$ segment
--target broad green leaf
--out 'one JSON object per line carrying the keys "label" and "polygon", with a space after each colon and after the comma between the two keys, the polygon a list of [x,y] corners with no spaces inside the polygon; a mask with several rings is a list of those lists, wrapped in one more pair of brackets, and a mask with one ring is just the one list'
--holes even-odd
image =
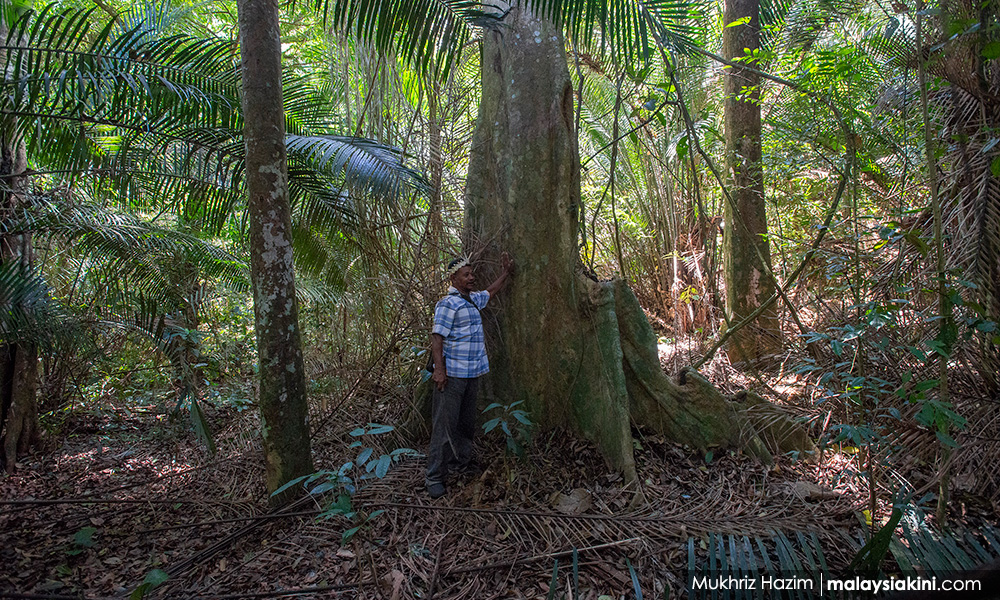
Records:
{"label": "broad green leaf", "polygon": [[360,525],[348,529],[343,532],[342,537],[342,545],[346,545],[361,528]]}
{"label": "broad green leaf", "polygon": [[327,481],[319,484],[310,490],[310,494],[314,495],[318,495],[326,492],[336,487],[335,483]]}
{"label": "broad green leaf", "polygon": [[552,573],[551,578],[549,584],[549,588],[548,592],[546,596],[546,600],[553,600],[558,584],[558,573],[559,563],[558,559],[555,559]]}
{"label": "broad green leaf", "polygon": [[390,456],[386,455],[382,455],[379,459],[375,471],[376,476],[380,478],[384,478],[388,471],[391,465],[392,460]]}
{"label": "broad green leaf", "polygon": [[83,528],[76,532],[73,539],[75,545],[82,547],[89,548],[93,547],[95,544],[93,537],[97,530],[95,527],[88,526]]}
{"label": "broad green leaf", "polygon": [[311,476],[309,475],[305,475],[293,479],[281,486],[270,495],[274,496],[278,495],[286,491],[290,488],[294,486],[303,482]]}
{"label": "broad green leaf", "polygon": [[1000,40],[992,40],[983,46],[981,53],[984,58],[988,60],[992,60],[1000,58]]}
{"label": "broad green leaf", "polygon": [[394,427],[390,425],[386,425],[371,423],[369,423],[369,427],[368,434],[377,435],[390,432],[394,430]]}

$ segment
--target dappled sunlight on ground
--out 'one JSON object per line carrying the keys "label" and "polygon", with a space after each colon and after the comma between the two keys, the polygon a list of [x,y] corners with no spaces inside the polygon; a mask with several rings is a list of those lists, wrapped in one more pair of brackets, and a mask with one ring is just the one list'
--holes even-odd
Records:
{"label": "dappled sunlight on ground", "polygon": [[[352,502],[362,514],[385,513],[364,526],[351,543],[343,544],[340,536],[354,524],[337,515],[317,522],[308,513],[336,498],[310,499],[295,511],[306,515],[267,521],[258,518],[267,511],[259,447],[249,444],[257,418],[250,412],[215,414],[220,456],[208,457],[189,431],[157,432],[153,423],[134,423],[144,434],[117,441],[98,426],[88,435],[74,435],[52,454],[29,457],[20,473],[0,480],[2,500],[73,500],[65,504],[3,505],[0,526],[13,543],[2,558],[17,567],[0,582],[0,589],[102,595],[130,593],[155,568],[172,576],[164,588],[167,595],[271,592],[308,586],[352,586],[364,581],[411,596],[424,594],[433,582],[444,598],[465,589],[475,597],[543,596],[551,565],[549,559],[512,564],[530,556],[542,557],[574,547],[581,550],[580,582],[597,593],[614,593],[631,580],[623,561],[629,557],[650,590],[668,580],[676,589],[681,580],[672,565],[683,564],[686,538],[738,526],[750,532],[805,524],[825,528],[851,525],[857,501],[846,494],[823,495],[798,484],[804,480],[820,487],[816,468],[782,459],[770,470],[733,451],[704,456],[655,436],[636,431],[637,486],[627,486],[590,444],[559,432],[539,435],[524,460],[505,454],[502,435],[480,435],[476,447],[485,470],[480,476],[455,478],[445,499],[430,501],[423,489],[423,458],[406,459],[383,479],[364,483]],[[386,414],[383,401],[346,404],[325,429],[313,435],[316,468],[334,470],[357,454],[350,446],[353,421],[398,422],[398,415]],[[389,452],[403,442],[392,434],[367,441],[377,453]]]}
{"label": "dappled sunlight on ground", "polygon": [[[115,429],[91,416],[85,426],[68,422],[60,446],[28,456],[16,475],[0,477],[0,529],[6,533],[0,559],[13,568],[0,576],[0,590],[97,596],[128,595],[151,573],[161,571],[171,578],[157,591],[164,597],[265,593],[311,588],[330,591],[368,589],[371,596],[424,597],[432,586],[440,597],[496,598],[545,596],[555,556],[568,565],[570,548],[579,550],[581,586],[596,595],[622,593],[632,585],[625,559],[635,566],[644,590],[682,589],[689,552],[705,553],[705,540],[718,532],[768,540],[771,531],[806,531],[822,543],[829,565],[847,565],[855,554],[844,542],[845,531],[857,538],[870,495],[861,452],[849,446],[827,447],[813,463],[780,456],[770,468],[736,450],[720,449],[698,452],[642,430],[633,431],[638,481],[629,485],[605,463],[594,446],[562,431],[538,433],[523,459],[507,453],[500,429],[476,439],[482,474],[452,478],[446,497],[432,502],[423,489],[424,457],[403,459],[383,478],[361,482],[351,501],[354,521],[337,514],[316,520],[316,513],[336,501],[340,490],[304,499],[281,518],[268,517],[257,412],[214,409],[208,411],[219,453],[209,457],[185,423],[169,425],[152,414],[132,415]],[[384,394],[359,394],[325,412],[315,406],[313,452],[316,469],[334,471],[359,456],[351,430],[361,423],[402,423],[405,402],[386,402]],[[776,362],[774,372],[746,373],[730,366],[722,353],[703,368],[726,393],[749,388],[794,412],[817,438],[830,426],[829,412],[815,401],[815,382]],[[701,351],[696,341],[660,343],[661,356],[671,377]],[[877,471],[875,524],[889,516],[897,473]],[[427,440],[407,441],[394,432],[362,441],[377,456],[407,445],[422,451]]]}

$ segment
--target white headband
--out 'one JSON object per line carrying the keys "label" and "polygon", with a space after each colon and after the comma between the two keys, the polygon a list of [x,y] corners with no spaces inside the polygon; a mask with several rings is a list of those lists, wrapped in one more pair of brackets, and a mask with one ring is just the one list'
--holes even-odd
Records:
{"label": "white headband", "polygon": [[462,257],[459,261],[455,263],[452,267],[447,270],[447,274],[448,278],[449,278],[459,271],[461,268],[468,265],[469,261],[467,257]]}

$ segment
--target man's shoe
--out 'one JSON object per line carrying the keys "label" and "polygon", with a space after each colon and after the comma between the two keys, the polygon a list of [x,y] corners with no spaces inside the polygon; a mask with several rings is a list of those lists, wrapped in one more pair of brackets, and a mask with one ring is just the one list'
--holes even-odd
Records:
{"label": "man's shoe", "polygon": [[468,463],[460,468],[459,471],[463,476],[475,478],[483,474],[484,468],[477,460],[473,459]]}
{"label": "man's shoe", "polygon": [[432,499],[436,499],[441,497],[446,494],[446,489],[443,483],[434,483],[426,486],[428,494]]}

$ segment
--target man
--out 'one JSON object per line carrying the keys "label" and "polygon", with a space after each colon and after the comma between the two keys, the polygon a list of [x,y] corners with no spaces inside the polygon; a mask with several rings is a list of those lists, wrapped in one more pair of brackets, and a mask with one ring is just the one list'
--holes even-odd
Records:
{"label": "man", "polygon": [[437,303],[431,337],[433,365],[432,431],[426,477],[426,487],[431,498],[439,498],[446,493],[446,478],[450,468],[464,470],[470,466],[477,413],[476,401],[479,384],[478,378],[489,371],[480,311],[494,295],[506,285],[512,273],[513,265],[506,251],[501,258],[503,270],[499,277],[483,291],[472,292],[475,276],[467,259],[461,258],[451,261],[447,269],[451,284],[446,296]]}

